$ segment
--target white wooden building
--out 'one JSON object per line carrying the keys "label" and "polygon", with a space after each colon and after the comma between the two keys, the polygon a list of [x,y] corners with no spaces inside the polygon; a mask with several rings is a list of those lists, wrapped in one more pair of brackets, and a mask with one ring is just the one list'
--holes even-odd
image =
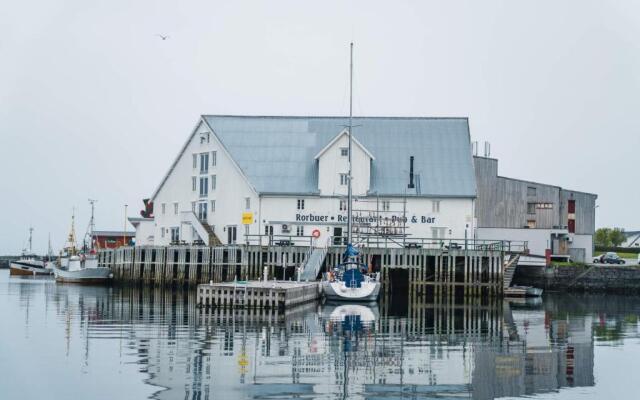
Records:
{"label": "white wooden building", "polygon": [[[248,238],[256,240],[254,235],[308,237],[313,233],[336,239],[346,236],[346,212],[348,141],[345,117],[288,117],[202,116],[199,120],[153,195],[154,217],[134,220],[138,232],[137,244],[168,245],[175,242],[242,243]],[[475,179],[467,118],[377,118],[354,118],[353,143],[353,182],[355,230],[359,232],[359,239],[383,234],[397,244],[408,238],[433,238],[442,239],[472,237],[474,228]]]}

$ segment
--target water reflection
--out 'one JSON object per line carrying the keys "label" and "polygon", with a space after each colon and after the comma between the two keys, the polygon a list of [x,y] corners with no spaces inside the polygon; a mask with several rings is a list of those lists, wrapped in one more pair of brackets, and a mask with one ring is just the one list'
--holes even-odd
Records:
{"label": "water reflection", "polygon": [[[639,299],[630,297],[549,295],[543,302],[490,302],[477,300],[427,299],[396,305],[390,299],[371,305],[310,304],[282,313],[267,311],[221,310],[203,311],[196,308],[194,292],[151,289],[65,286],[42,280],[14,280],[0,274],[0,311],[16,316],[0,332],[0,341],[41,347],[48,357],[39,360],[48,371],[66,367],[42,395],[53,392],[63,398],[68,380],[74,380],[74,392],[85,398],[113,398],[115,388],[102,394],[94,381],[119,382],[128,398],[189,399],[238,398],[447,398],[468,397],[476,399],[543,394],[565,388],[594,386],[594,345],[624,346],[629,337],[638,338]],[[24,355],[3,347],[3,364],[10,365]],[[0,375],[9,382],[12,369],[0,367]],[[83,375],[95,376],[88,384]]]}

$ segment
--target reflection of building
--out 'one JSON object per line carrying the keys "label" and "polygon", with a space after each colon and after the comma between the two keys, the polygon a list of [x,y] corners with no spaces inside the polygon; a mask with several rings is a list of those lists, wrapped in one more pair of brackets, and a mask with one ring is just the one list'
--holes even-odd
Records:
{"label": "reflection of building", "polygon": [[475,350],[475,365],[473,377],[474,399],[491,399],[497,397],[531,395],[555,391],[560,387],[594,386],[593,363],[594,356],[591,329],[591,316],[553,320],[547,312],[540,310],[504,310],[512,315],[510,323],[515,329],[515,339],[506,346],[495,347],[481,346]]}
{"label": "reflection of building", "polygon": [[[370,398],[414,394],[418,397],[467,397],[485,399],[501,396],[543,393],[562,387],[594,385],[593,366],[592,316],[569,315],[498,302],[487,303],[480,299],[467,299],[460,305],[450,299],[432,299],[429,303],[412,301],[408,307],[407,317],[397,317],[373,312],[372,323],[362,320],[349,324],[335,319],[329,307],[310,304],[283,315],[274,310],[199,310],[195,308],[195,293],[147,288],[88,288],[89,292],[65,285],[57,296],[84,293],[81,297],[60,300],[60,314],[74,308],[70,304],[81,304],[83,308],[73,314],[86,329],[87,348],[107,340],[120,340],[128,357],[133,356],[141,371],[148,375],[146,382],[159,388],[154,397],[159,399],[192,398],[202,399],[250,397],[329,397]],[[71,340],[78,340],[73,332]]]}

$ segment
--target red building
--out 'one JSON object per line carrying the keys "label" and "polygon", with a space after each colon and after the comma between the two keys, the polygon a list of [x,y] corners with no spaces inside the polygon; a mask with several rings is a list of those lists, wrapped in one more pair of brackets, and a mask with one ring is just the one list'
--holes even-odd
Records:
{"label": "red building", "polygon": [[126,243],[126,245],[134,245],[135,232],[131,231],[93,231],[93,240],[95,241],[97,248],[101,249],[108,248],[110,249],[120,247]]}

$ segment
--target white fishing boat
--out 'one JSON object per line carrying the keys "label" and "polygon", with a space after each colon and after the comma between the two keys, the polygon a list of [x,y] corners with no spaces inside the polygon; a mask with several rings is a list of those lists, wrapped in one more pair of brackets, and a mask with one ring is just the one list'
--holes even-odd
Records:
{"label": "white fishing boat", "polygon": [[67,244],[63,250],[60,257],[60,264],[54,270],[56,282],[73,283],[103,283],[109,281],[113,276],[109,268],[99,266],[97,252],[93,238],[94,224],[94,208],[95,200],[90,200],[91,206],[91,217],[87,236],[89,240],[89,245],[84,245],[81,251],[77,250],[76,245],[74,223],[74,217],[72,216],[71,232],[70,232]]}
{"label": "white fishing boat", "polygon": [[369,273],[367,266],[357,261],[358,252],[352,244],[353,219],[352,172],[352,130],[353,126],[352,119],[352,93],[353,71],[353,42],[351,48],[350,77],[350,104],[348,132],[348,161],[347,184],[347,247],[343,257],[345,261],[337,266],[334,271],[326,274],[321,285],[325,299],[336,301],[351,301],[370,302],[378,299],[380,288],[379,273]]}
{"label": "white fishing boat", "polygon": [[10,262],[10,275],[26,276],[43,275],[51,275],[53,271],[47,267],[46,269],[45,261],[35,255],[32,251],[32,236],[33,228],[29,228],[28,249],[23,249],[20,259]]}

